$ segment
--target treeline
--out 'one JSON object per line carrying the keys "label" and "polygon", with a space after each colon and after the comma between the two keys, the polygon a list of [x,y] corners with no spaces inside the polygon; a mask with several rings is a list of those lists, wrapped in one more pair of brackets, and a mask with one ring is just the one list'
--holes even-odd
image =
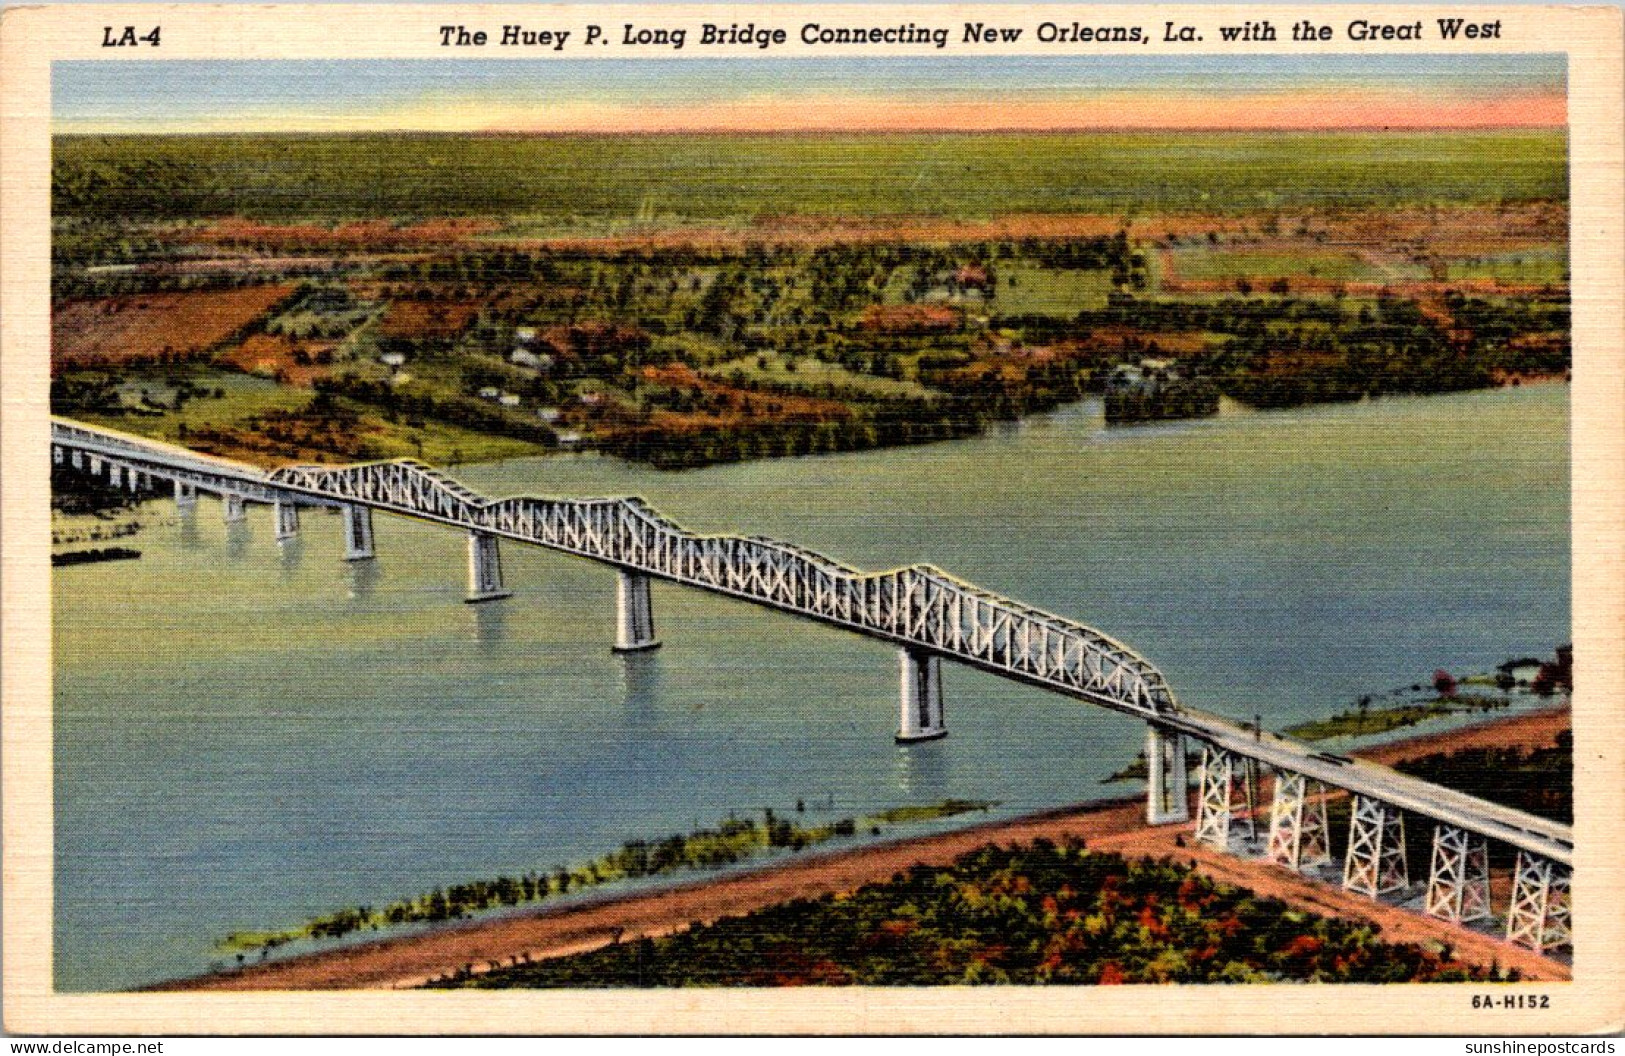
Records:
{"label": "treeline", "polygon": [[869,885],[848,896],[797,900],[661,938],[614,944],[596,951],[471,974],[473,966],[431,986],[503,988],[860,985],[877,986],[1304,982],[1359,983],[1513,981],[1518,972],[1457,961],[1450,950],[1383,941],[1376,925],[1320,916],[1209,878],[1169,859],[1129,861],[1117,854],[1088,852],[1081,843],[1037,841],[1025,846],[980,848],[943,867],[915,866],[886,883]]}

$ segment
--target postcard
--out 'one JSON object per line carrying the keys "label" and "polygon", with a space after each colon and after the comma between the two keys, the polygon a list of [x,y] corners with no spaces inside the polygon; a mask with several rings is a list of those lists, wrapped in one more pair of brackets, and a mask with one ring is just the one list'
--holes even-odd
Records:
{"label": "postcard", "polygon": [[1621,12],[1587,7],[1340,5],[49,5],[6,9],[2,20],[5,1027],[15,1033],[1595,1033],[1622,1029],[1624,622]]}

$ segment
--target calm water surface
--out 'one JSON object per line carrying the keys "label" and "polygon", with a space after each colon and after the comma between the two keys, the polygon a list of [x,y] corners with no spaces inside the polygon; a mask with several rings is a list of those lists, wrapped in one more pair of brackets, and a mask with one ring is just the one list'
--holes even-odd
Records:
{"label": "calm water surface", "polygon": [[[307,512],[300,541],[278,550],[267,509],[229,532],[207,501],[192,519],[142,533],[142,560],[59,570],[54,577],[58,989],[118,989],[206,968],[216,939],[233,929],[286,927],[338,906],[389,901],[443,884],[589,859],[626,841],[711,824],[733,811],[828,801],[837,815],[953,797],[999,800],[1002,815],[1124,792],[1099,780],[1133,758],[1144,727],[1103,710],[951,666],[944,671],[950,738],[926,746],[895,747],[896,655],[881,644],[678,587],[654,587],[661,651],[629,658],[612,655],[614,574],[584,561],[507,543],[503,554],[512,600],[464,606],[464,538],[450,530],[379,516],[375,564],[344,564],[339,519]],[[1281,727],[1443,669],[1482,672],[1512,654],[1543,654],[1569,634],[1568,388],[1545,386],[1107,430],[1093,401],[967,442],[664,474],[587,456],[464,467],[457,475],[486,493],[639,494],[693,529],[773,534],[874,570],[926,560],[987,587],[1102,628],[1157,662],[1188,704]]]}

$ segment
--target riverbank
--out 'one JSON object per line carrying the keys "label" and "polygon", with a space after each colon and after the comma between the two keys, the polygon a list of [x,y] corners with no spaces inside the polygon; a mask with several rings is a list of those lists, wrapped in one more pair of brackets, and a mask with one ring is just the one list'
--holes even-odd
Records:
{"label": "riverbank", "polygon": [[[166,990],[362,989],[413,987],[472,965],[476,970],[590,950],[612,942],[668,934],[697,921],[709,921],[795,899],[853,890],[916,864],[940,865],[987,843],[1013,844],[1039,839],[1083,839],[1093,848],[1131,856],[1168,854],[1190,862],[1207,874],[1318,913],[1371,921],[1389,940],[1449,943],[1461,960],[1516,968],[1528,979],[1567,979],[1565,966],[1497,940],[1299,877],[1274,867],[1210,852],[1181,838],[1189,826],[1147,828],[1140,797],[1055,809],[927,837],[885,843],[650,892],[618,896],[300,956],[227,973],[174,981],[152,988]],[[1448,750],[1548,743],[1569,726],[1568,707],[1557,707],[1397,742],[1355,753],[1386,764]]]}

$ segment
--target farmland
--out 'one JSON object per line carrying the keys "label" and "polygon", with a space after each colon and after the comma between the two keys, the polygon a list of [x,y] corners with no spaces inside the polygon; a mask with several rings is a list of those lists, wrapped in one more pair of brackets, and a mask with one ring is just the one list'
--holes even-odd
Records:
{"label": "farmland", "polygon": [[414,456],[453,461],[588,448],[666,468],[949,439],[1098,392],[1141,364],[1258,407],[1470,388],[1568,369],[1567,154],[1560,132],[1446,133],[1130,133],[735,136],[58,136],[53,168],[53,405],[62,412],[268,464],[294,459]]}

